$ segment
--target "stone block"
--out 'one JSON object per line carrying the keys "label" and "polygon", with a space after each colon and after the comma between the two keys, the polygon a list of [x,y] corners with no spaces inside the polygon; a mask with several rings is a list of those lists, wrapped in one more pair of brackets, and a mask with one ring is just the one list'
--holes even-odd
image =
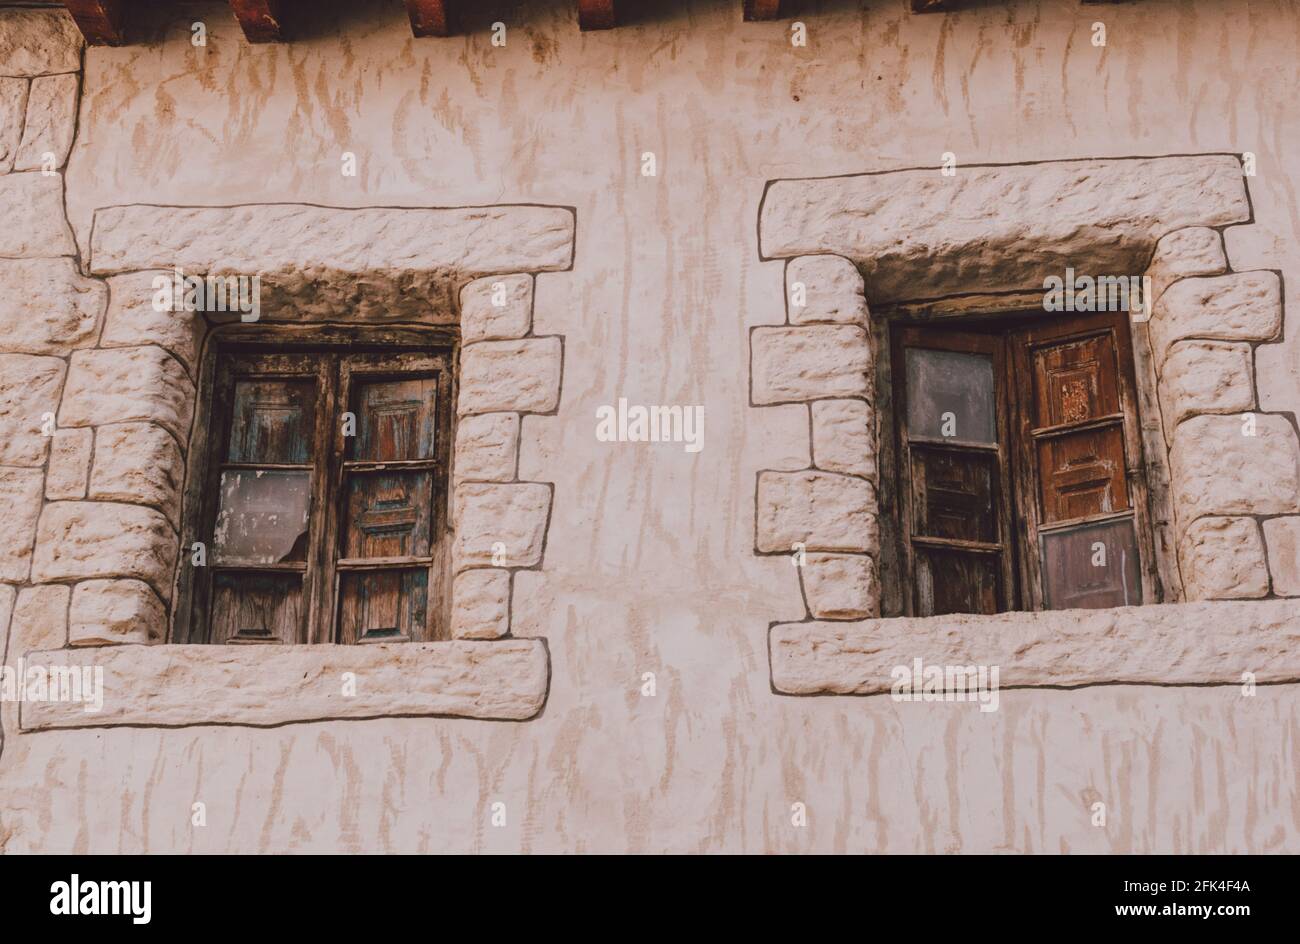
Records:
{"label": "stone block", "polygon": [[37,356],[22,354],[0,354],[0,464],[31,467],[43,465],[52,435],[66,368],[65,362],[57,357]]}
{"label": "stone block", "polygon": [[1202,517],[1191,523],[1186,529],[1180,542],[1180,558],[1185,594],[1188,600],[1214,600],[1260,598],[1269,593],[1269,574],[1259,527],[1252,517]]}
{"label": "stone block", "polygon": [[465,571],[457,575],[454,582],[451,633],[455,639],[494,639],[508,635],[510,628],[511,573],[507,570],[495,568],[479,568]]}
{"label": "stone block", "polygon": [[533,298],[533,278],[529,275],[490,276],[471,282],[462,289],[460,295],[461,321],[461,337],[464,344],[487,340],[519,339],[527,335],[531,327]]}
{"label": "stone block", "polygon": [[[789,319],[792,324],[839,323],[866,325],[869,315],[862,276],[849,260],[837,255],[814,255],[798,257],[789,261],[786,270],[786,288]],[[803,304],[797,304],[802,296]]]}
{"label": "stone block", "polygon": [[459,408],[460,415],[510,411],[545,413],[555,410],[559,401],[562,354],[560,339],[553,337],[521,340],[482,342],[464,347],[461,354]]}
{"label": "stone block", "polygon": [[106,502],[69,501],[48,503],[40,515],[32,574],[33,581],[128,577],[145,580],[163,600],[170,600],[174,567],[178,551],[178,540],[166,518],[159,511],[141,506]]}
{"label": "stone block", "polygon": [[69,645],[74,646],[98,646],[128,644],[147,644],[162,640],[166,634],[166,609],[148,585],[138,580],[121,579],[117,580],[89,580],[77,584],[72,595],[69,620]]}
{"label": "stone block", "polygon": [[871,483],[855,477],[814,471],[786,472],[765,471],[758,474],[757,547],[760,552],[789,553],[797,542],[805,544],[805,551],[876,552],[879,542],[876,497]]}
{"label": "stone block", "polygon": [[517,467],[520,421],[517,413],[487,413],[461,418],[457,424],[454,461],[456,481],[509,481],[515,477]]}
{"label": "stone block", "polygon": [[59,426],[97,426],[136,421],[154,422],[168,429],[182,443],[188,442],[194,401],[194,387],[181,364],[159,346],[78,351],[73,355],[59,415]]}
{"label": "stone block", "polygon": [[455,488],[455,540],[453,557],[456,572],[469,568],[485,566],[532,567],[541,562],[550,507],[550,487],[536,483],[496,484],[469,483]]}
{"label": "stone block", "polygon": [[753,404],[762,405],[842,397],[867,397],[870,390],[869,371],[872,363],[869,339],[864,329],[858,326],[816,325],[799,327],[759,327],[751,333],[751,371]]}
{"label": "stone block", "polygon": [[5,303],[0,309],[0,345],[7,351],[32,354],[66,355],[75,349],[94,346],[109,292],[102,281],[81,277],[72,258],[46,259],[0,259],[0,290],[4,292]]}

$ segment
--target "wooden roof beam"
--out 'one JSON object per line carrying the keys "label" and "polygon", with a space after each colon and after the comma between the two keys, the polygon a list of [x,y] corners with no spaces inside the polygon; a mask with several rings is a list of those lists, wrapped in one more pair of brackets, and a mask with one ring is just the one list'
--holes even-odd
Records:
{"label": "wooden roof beam", "polygon": [[89,45],[105,45],[116,46],[125,44],[125,34],[123,28],[123,12],[124,0],[64,0],[65,7]]}
{"label": "wooden roof beam", "polygon": [[457,30],[455,0],[405,0],[413,35],[417,37],[449,37]]}
{"label": "wooden roof beam", "polygon": [[617,24],[616,0],[578,0],[578,16],[580,29],[584,31],[614,28]]}
{"label": "wooden roof beam", "polygon": [[743,0],[743,20],[748,21],[757,21],[777,19],[782,15],[783,0]]}
{"label": "wooden roof beam", "polygon": [[229,0],[229,4],[239,23],[249,44],[283,42],[280,0]]}

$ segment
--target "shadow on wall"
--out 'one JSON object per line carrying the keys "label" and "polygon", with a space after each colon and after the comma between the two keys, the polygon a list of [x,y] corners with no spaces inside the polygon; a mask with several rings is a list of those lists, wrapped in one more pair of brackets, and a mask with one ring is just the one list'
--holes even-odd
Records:
{"label": "shadow on wall", "polygon": [[[282,17],[286,42],[298,42],[337,36],[343,33],[370,33],[387,18],[405,22],[408,17],[400,0],[325,0],[321,1],[285,0]],[[567,23],[577,30],[577,1],[571,0],[452,0],[453,37],[490,32],[494,22],[506,22],[510,27],[555,29]],[[689,27],[696,17],[730,12],[738,28],[743,24],[744,0],[620,0],[617,10],[619,27],[654,26]],[[181,21],[187,24],[201,18],[222,20],[234,18],[227,4],[216,2],[193,2],[177,4],[128,5],[124,14],[127,39],[133,43],[157,43]],[[874,14],[911,12],[914,0],[781,0],[778,20],[849,13]],[[942,13],[993,6],[1006,0],[942,0]]]}

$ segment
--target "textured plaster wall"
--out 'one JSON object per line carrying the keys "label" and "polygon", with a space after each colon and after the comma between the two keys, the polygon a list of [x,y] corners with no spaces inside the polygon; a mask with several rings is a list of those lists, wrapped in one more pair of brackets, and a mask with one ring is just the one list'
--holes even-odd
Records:
{"label": "textured plaster wall", "polygon": [[[1260,175],[1250,181],[1256,224],[1227,234],[1233,267],[1300,273],[1300,112],[1300,10],[1284,0],[1154,0],[1108,8],[1059,1],[1000,3],[950,16],[909,16],[904,0],[808,4],[809,47],[791,49],[787,21],[743,25],[733,0],[647,4],[646,23],[581,36],[568,4],[530,3],[475,17],[470,36],[413,41],[399,4],[356,1],[346,13],[316,15],[289,46],[247,47],[224,5],[200,4],[171,18],[151,45],[88,50],[78,130],[67,174],[67,210],[83,256],[95,208],[129,202],[192,204],[299,201],[342,206],[543,203],[576,207],[575,269],[537,276],[535,332],[566,337],[563,402],[557,417],[523,419],[520,479],[558,482],[544,570],[516,575],[514,635],[548,638],[553,678],[544,714],[528,723],[419,719],[298,724],[268,730],[222,727],[9,733],[0,762],[0,846],[10,851],[507,850],[1191,852],[1300,851],[1300,685],[1265,686],[1250,700],[1233,687],[1100,686],[1075,690],[1004,691],[997,713],[959,704],[900,704],[883,697],[782,697],[771,693],[765,626],[792,614],[798,576],[786,558],[753,556],[755,470],[806,467],[805,407],[748,407],[749,328],[782,322],[782,264],[759,262],[755,223],[766,180],[938,164],[945,150],[970,163],[1245,150],[1259,155]],[[641,404],[704,404],[705,448],[597,442],[596,407],[625,398]],[[1257,372],[1262,409],[1300,410],[1300,332],[1288,330],[1285,344],[1261,347]],[[496,17],[510,24],[508,47],[492,49],[486,27]],[[209,23],[208,48],[188,44],[192,19]],[[659,177],[639,176],[641,152],[656,152]],[[1109,46],[1090,46],[1090,23],[1107,22]],[[358,177],[339,175],[341,152],[357,154]],[[1094,801],[1108,804],[1108,826],[1089,825]],[[205,802],[208,826],[190,827],[193,802]],[[657,696],[641,697],[642,673],[657,674]],[[807,827],[791,826],[793,802],[807,804]],[[489,825],[494,802],[507,804],[507,826]],[[1295,277],[1285,282],[1287,311],[1297,307]]]}

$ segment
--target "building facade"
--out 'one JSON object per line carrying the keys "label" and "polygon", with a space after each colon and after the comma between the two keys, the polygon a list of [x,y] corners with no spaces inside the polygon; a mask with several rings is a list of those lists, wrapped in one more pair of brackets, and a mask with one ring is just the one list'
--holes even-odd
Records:
{"label": "building facade", "polygon": [[1294,852],[1300,849],[1300,343],[1289,321],[1300,262],[1297,175],[1300,8],[1287,0],[772,3],[445,3],[369,1],[290,11],[266,3],[0,5],[0,629],[8,687],[0,704],[0,850],[11,852]]}

